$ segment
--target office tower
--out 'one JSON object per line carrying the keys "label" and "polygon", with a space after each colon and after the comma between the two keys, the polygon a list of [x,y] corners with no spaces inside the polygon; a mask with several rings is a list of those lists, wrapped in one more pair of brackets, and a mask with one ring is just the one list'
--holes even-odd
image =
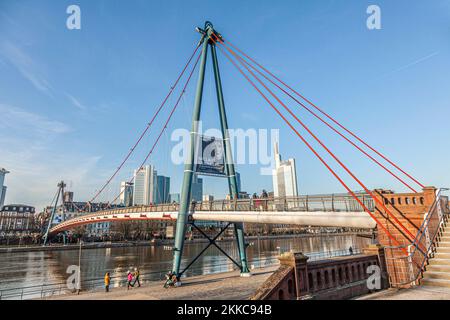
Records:
{"label": "office tower", "polygon": [[295,159],[291,158],[286,161],[282,161],[281,156],[279,153],[279,147],[277,141],[274,145],[275,167],[273,170],[273,179],[274,197],[287,197],[298,196],[297,181],[296,170],[296,166]]}
{"label": "office tower", "polygon": [[133,188],[134,184],[131,182],[122,181],[120,187],[120,193],[121,191],[120,198],[120,204],[125,206],[126,207],[132,206],[133,204]]}
{"label": "office tower", "polygon": [[235,171],[237,184],[238,193],[242,191],[241,186],[241,180],[240,173],[236,171],[236,173]]}
{"label": "office tower", "polygon": [[3,205],[4,205],[6,194],[7,187],[5,186],[4,185],[5,175],[9,173],[10,172],[3,168],[1,168],[0,171],[0,210]]}
{"label": "office tower", "polygon": [[203,180],[202,178],[198,178],[197,174],[194,174],[193,177],[192,185],[191,190],[191,200],[196,200],[194,201],[200,202],[202,201],[203,193]]}
{"label": "office tower", "polygon": [[149,205],[155,203],[155,189],[157,182],[157,173],[153,166],[147,165],[143,167],[134,171],[134,176],[133,199],[133,205]]}
{"label": "office tower", "polygon": [[155,203],[158,204],[165,203],[169,203],[170,201],[170,177],[163,176],[157,175],[157,182],[155,192],[155,196],[156,198]]}

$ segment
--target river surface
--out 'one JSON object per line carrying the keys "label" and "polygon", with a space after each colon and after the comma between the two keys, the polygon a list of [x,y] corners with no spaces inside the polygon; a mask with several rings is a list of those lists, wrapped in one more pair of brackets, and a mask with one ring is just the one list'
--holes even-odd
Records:
{"label": "river surface", "polygon": [[[142,280],[161,280],[172,265],[172,252],[170,246],[150,246],[89,249],[81,250],[81,267],[82,283],[86,282],[95,287],[101,287],[105,272],[110,271],[112,278],[111,287],[118,286],[125,281],[127,270],[133,270],[137,266],[140,270]],[[79,257],[79,250],[68,250],[66,251],[44,251],[38,252],[4,253],[0,254],[0,291],[11,288],[17,288],[66,283],[68,277],[67,268],[72,265],[78,265]],[[251,267],[269,266],[277,263],[276,256],[281,252],[293,250],[305,253],[318,252],[330,253],[342,250],[348,250],[350,246],[356,250],[363,248],[369,244],[371,240],[353,235],[324,235],[322,236],[294,236],[286,238],[259,239],[248,239],[250,245],[247,250],[249,263]],[[235,270],[235,266],[216,247],[210,247],[192,266],[184,275],[189,276]],[[182,266],[186,266],[206,245],[206,243],[186,243],[183,257]],[[238,261],[235,241],[224,241],[219,243],[222,248]]]}

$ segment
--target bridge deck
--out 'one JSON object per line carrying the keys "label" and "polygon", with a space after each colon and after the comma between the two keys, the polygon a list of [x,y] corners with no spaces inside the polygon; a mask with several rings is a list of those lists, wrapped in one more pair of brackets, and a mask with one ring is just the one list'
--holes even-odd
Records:
{"label": "bridge deck", "polygon": [[[346,193],[339,195],[323,195],[277,198],[225,200],[218,200],[193,204],[190,209],[194,220],[264,223],[324,226],[374,228],[374,223],[357,201]],[[113,208],[92,213],[82,213],[77,217],[63,222],[51,228],[50,233],[60,232],[81,225],[103,222],[134,220],[176,220],[178,215],[179,203],[139,206]],[[368,208],[373,211],[373,200],[365,194],[359,194],[359,199]]]}

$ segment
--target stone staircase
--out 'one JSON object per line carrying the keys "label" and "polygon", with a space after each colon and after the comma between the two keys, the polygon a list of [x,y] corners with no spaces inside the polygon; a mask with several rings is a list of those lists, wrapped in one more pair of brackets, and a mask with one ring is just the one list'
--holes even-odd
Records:
{"label": "stone staircase", "polygon": [[443,287],[450,287],[450,228],[448,224],[443,227],[443,232],[437,247],[436,252],[433,257],[429,259],[429,265],[427,266],[422,279],[421,282],[422,285]]}

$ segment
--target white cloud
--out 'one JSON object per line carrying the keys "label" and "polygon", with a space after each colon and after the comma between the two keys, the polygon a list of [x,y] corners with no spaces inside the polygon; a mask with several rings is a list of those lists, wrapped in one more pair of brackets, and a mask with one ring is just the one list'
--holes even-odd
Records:
{"label": "white cloud", "polygon": [[49,203],[56,189],[57,182],[61,180],[68,181],[77,193],[77,198],[83,199],[91,194],[96,187],[103,182],[105,174],[97,172],[97,165],[101,157],[97,155],[88,154],[83,150],[73,150],[68,146],[64,144],[65,136],[73,130],[66,124],[38,114],[32,113],[21,108],[0,104],[0,163],[0,167],[4,167],[11,172],[6,178],[7,191],[6,198],[7,203],[21,203],[33,205],[39,210]]}
{"label": "white cloud", "polygon": [[[9,41],[3,41],[0,45],[0,55],[5,59],[0,59],[0,63],[4,64],[7,62],[11,65],[27,80],[39,91],[52,98],[54,98],[57,93],[54,88],[39,69],[40,69],[33,59],[23,50]],[[65,95],[76,108],[82,110],[87,110],[86,106],[80,102],[77,98],[70,94],[66,93]]]}
{"label": "white cloud", "polygon": [[66,95],[75,107],[76,107],[81,110],[86,110],[87,108],[86,106],[81,103],[78,99],[71,95],[67,93],[66,94]]}
{"label": "white cloud", "polygon": [[53,89],[49,82],[42,76],[33,60],[22,50],[19,47],[8,41],[4,41],[4,42],[0,44],[0,54],[2,54],[10,64],[14,66],[21,75],[26,79],[38,90],[52,97],[52,91]]}
{"label": "white cloud", "polygon": [[51,120],[43,116],[33,113],[26,111],[22,109],[7,105],[3,104],[0,104],[0,124],[2,128],[8,128],[11,130],[22,130],[26,129],[28,131],[30,130],[45,134],[51,133],[60,134],[70,131],[70,127],[62,122]]}

